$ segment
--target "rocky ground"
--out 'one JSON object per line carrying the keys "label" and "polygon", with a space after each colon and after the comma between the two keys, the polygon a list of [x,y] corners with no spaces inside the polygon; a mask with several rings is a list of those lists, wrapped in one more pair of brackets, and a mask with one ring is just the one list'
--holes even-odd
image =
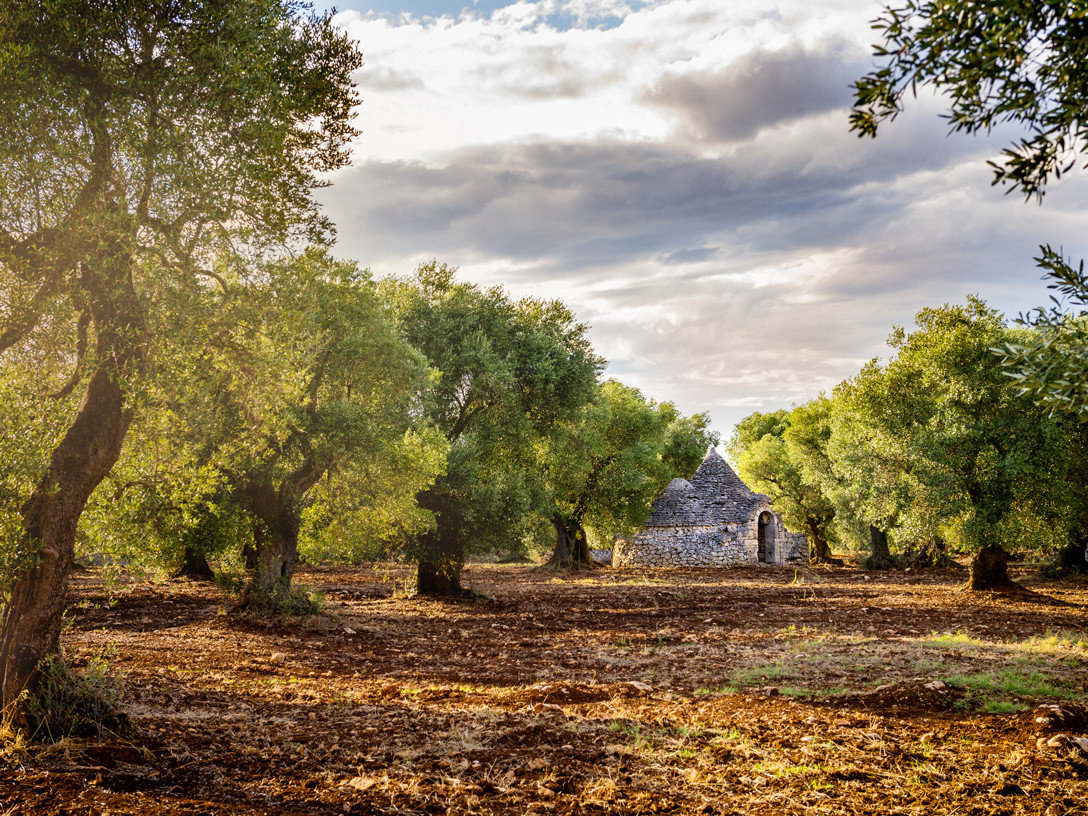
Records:
{"label": "rocky ground", "polygon": [[600,571],[566,576],[519,566],[473,565],[465,579],[486,598],[455,603],[406,598],[409,571],[402,566],[307,571],[298,578],[325,593],[325,614],[308,620],[268,621],[224,614],[224,598],[214,585],[188,581],[104,583],[96,572],[76,574],[64,644],[70,659],[84,666],[104,659],[124,681],[128,731],[29,749],[7,745],[0,768],[0,814],[640,814],[667,813],[1088,814],[1088,583],[1019,576],[1046,597],[1009,599],[961,593],[964,572],[877,572],[746,567],[717,570]]}

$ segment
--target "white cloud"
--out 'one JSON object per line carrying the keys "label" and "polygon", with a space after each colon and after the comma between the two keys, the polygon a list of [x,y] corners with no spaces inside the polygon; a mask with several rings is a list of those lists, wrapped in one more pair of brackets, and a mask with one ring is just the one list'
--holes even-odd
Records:
{"label": "white cloud", "polygon": [[658,399],[676,401],[686,412],[710,410],[722,431],[748,413],[807,399],[855,372],[862,361],[882,352],[892,324],[910,324],[917,309],[977,293],[1012,313],[1046,300],[1030,261],[1038,242],[1050,241],[1073,252],[1087,225],[1088,184],[1063,182],[1042,208],[1022,205],[991,190],[985,162],[1006,139],[946,138],[939,100],[923,95],[874,142],[847,133],[848,83],[868,67],[869,23],[881,4],[854,0],[787,0],[757,4],[716,0],[522,0],[491,15],[386,18],[347,11],[337,19],[360,42],[368,60],[358,77],[364,101],[355,167],[337,174],[324,198],[341,231],[340,251],[384,274],[408,272],[418,261],[438,256],[475,281],[506,284],[515,295],[560,296],[589,324],[598,349],[612,361],[610,372]]}

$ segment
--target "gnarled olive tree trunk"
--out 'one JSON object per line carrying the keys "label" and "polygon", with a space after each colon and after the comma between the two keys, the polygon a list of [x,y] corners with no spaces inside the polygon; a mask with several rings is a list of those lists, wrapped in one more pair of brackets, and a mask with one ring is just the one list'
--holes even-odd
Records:
{"label": "gnarled olive tree trunk", "polygon": [[461,584],[461,575],[466,559],[463,547],[449,536],[443,536],[440,530],[434,533],[425,535],[420,538],[421,549],[426,554],[417,561],[417,573],[416,590],[419,595],[445,597],[463,597],[473,594]]}
{"label": "gnarled olive tree trunk", "polygon": [[238,609],[258,611],[285,611],[290,607],[292,578],[298,561],[298,539],[301,522],[299,501],[294,491],[282,485],[278,490],[269,482],[248,485],[243,494],[247,508],[253,518],[254,543],[252,576],[239,601]]}
{"label": "gnarled olive tree trunk", "polygon": [[833,556],[829,543],[820,533],[820,524],[814,519],[810,518],[805,520],[808,528],[808,538],[811,544],[812,552],[812,563],[838,566],[843,566],[843,561]]}
{"label": "gnarled olive tree trunk", "polygon": [[132,417],[121,382],[128,369],[142,362],[143,312],[131,280],[131,254],[116,246],[110,251],[103,249],[94,266],[89,263],[82,279],[96,335],[94,354],[97,361],[74,421],[54,451],[35,490],[23,507],[22,547],[28,561],[14,582],[4,613],[0,644],[0,670],[2,674],[2,704],[6,711],[35,680],[39,662],[58,651],[64,597],[74,557],[74,546],[78,520],[90,496],[118,460]]}
{"label": "gnarled olive tree trunk", "polygon": [[873,525],[870,525],[871,554],[863,561],[865,569],[891,569],[897,566],[890,552],[887,533]]}
{"label": "gnarled olive tree trunk", "polygon": [[213,581],[215,577],[214,573],[205,555],[192,547],[186,546],[183,551],[183,557],[181,565],[172,577],[177,578],[185,577],[205,581]]}
{"label": "gnarled olive tree trunk", "polygon": [[583,569],[594,569],[599,566],[590,556],[586,531],[579,521],[556,516],[551,519],[556,531],[556,545],[546,565],[551,568],[568,570]]}
{"label": "gnarled olive tree trunk", "polygon": [[994,544],[986,544],[975,556],[971,562],[968,587],[971,591],[979,591],[999,589],[1014,589],[1021,587],[1010,579],[1008,572],[1008,554],[1001,546]]}

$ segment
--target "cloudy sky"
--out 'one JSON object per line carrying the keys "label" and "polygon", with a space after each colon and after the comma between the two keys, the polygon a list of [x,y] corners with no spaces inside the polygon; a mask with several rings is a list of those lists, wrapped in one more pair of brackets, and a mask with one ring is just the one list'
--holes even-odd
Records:
{"label": "cloudy sky", "polygon": [[856,372],[865,359],[888,354],[884,341],[894,324],[909,325],[922,306],[962,301],[973,292],[1012,316],[1045,302],[1048,294],[1031,259],[1045,241],[1079,256],[1088,252],[1088,182],[1076,175],[1051,188],[1042,207],[992,188],[986,163],[1012,135],[948,136],[939,99],[923,95],[874,142],[848,133],[849,83],[871,68],[869,21],[881,10],[878,1],[843,0],[339,0],[337,23],[360,43],[367,63],[356,77],[363,99],[353,166],[336,174],[322,198],[339,231],[338,253],[383,274],[407,274],[420,262],[434,257],[460,268],[464,280],[503,284],[513,296],[560,297],[589,325],[595,346],[610,362],[608,373],[688,412],[708,411],[724,436],[745,415],[803,402]]}

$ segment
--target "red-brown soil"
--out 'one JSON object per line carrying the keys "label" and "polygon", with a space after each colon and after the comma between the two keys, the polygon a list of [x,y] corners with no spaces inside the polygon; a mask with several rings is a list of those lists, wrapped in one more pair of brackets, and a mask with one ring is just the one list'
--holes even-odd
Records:
{"label": "red-brown soil", "polygon": [[104,584],[94,572],[74,577],[65,649],[77,665],[104,653],[125,680],[130,732],[13,753],[0,768],[0,814],[633,814],[679,813],[1088,814],[1088,584],[1019,576],[1050,601],[962,593],[963,572],[864,573],[853,569],[604,570],[564,576],[525,567],[472,565],[464,577],[488,598],[453,602],[411,599],[394,592],[410,577],[406,567],[314,570],[297,578],[325,592],[325,613],[309,620],[270,621],[222,614],[223,598],[213,585],[186,581]]}

